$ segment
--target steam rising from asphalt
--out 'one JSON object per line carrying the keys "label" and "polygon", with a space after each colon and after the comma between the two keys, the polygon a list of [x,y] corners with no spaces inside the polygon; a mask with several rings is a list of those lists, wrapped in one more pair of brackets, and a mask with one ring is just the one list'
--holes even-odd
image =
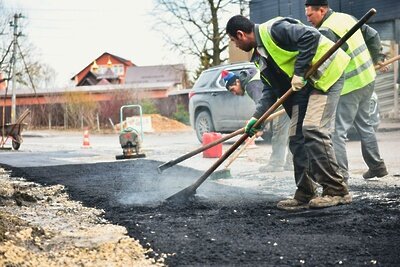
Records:
{"label": "steam rising from asphalt", "polygon": [[[154,206],[160,205],[163,201],[172,195],[176,193],[185,187],[191,184],[188,179],[179,179],[181,178],[174,175],[169,175],[165,173],[161,174],[154,172],[145,179],[133,185],[135,190],[128,190],[122,194],[120,199],[120,203],[126,205]],[[195,181],[196,177],[192,177],[192,180]]]}
{"label": "steam rising from asphalt", "polygon": [[135,171],[132,175],[131,183],[126,181],[122,184],[115,184],[115,189],[117,189],[118,195],[118,202],[125,205],[148,206],[155,206],[159,205],[172,195],[195,182],[202,173],[194,169],[176,166],[164,171],[161,175],[157,172],[157,168],[160,162],[141,160],[140,169],[138,169],[139,165],[135,166]]}
{"label": "steam rising from asphalt", "polygon": [[[190,168],[179,166],[174,166],[166,170],[161,174],[158,173],[157,168],[162,162],[143,159],[135,160],[135,165],[129,168],[130,173],[121,177],[116,178],[114,184],[114,190],[116,193],[116,200],[123,205],[144,206],[157,206],[163,203],[169,197],[177,193],[183,189],[193,184],[204,172]],[[197,190],[196,195],[196,199],[200,199],[209,201],[224,202],[235,202],[253,199],[261,199],[265,200],[266,195],[259,192],[241,187],[235,187],[227,186],[212,182],[208,178]]]}

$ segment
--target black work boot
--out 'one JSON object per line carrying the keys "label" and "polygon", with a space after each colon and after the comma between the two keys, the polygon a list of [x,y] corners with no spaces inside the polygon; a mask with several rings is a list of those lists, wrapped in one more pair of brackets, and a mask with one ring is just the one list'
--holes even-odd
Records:
{"label": "black work boot", "polygon": [[384,164],[378,168],[374,169],[370,169],[364,173],[363,174],[363,178],[366,179],[370,179],[376,177],[380,178],[381,177],[386,176],[388,173],[386,166]]}

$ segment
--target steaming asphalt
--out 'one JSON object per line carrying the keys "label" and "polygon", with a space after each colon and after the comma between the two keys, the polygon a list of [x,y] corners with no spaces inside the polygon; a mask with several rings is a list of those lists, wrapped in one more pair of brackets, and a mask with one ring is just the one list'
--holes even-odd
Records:
{"label": "steaming asphalt", "polygon": [[[216,158],[204,158],[201,153],[174,166],[165,170],[160,174],[156,171],[158,166],[163,163],[176,158],[201,146],[195,137],[195,133],[190,131],[177,133],[149,134],[144,136],[143,148],[147,158],[132,160],[115,160],[115,156],[122,153],[119,142],[118,135],[111,134],[105,135],[89,134],[90,148],[82,148],[83,136],[78,132],[51,132],[27,132],[19,151],[1,151],[0,156],[0,164],[21,168],[37,168],[52,167],[54,175],[58,174],[62,168],[57,166],[70,165],[72,171],[79,164],[92,164],[109,163],[110,168],[104,171],[111,177],[117,174],[112,168],[119,169],[119,165],[125,165],[127,175],[138,176],[140,184],[134,192],[121,192],[119,202],[125,205],[148,205],[152,206],[162,203],[165,199],[193,183],[215,162]],[[263,185],[265,179],[260,177],[258,169],[263,161],[263,157],[254,153],[262,148],[269,150],[270,146],[261,142],[256,146],[250,148],[239,157],[236,162],[244,161],[247,166],[231,164],[230,171],[233,176],[226,179],[212,180],[212,176],[196,190],[196,198],[211,201],[221,202],[245,198],[252,199],[256,198],[263,199],[267,198],[275,201],[291,193],[294,189],[291,179],[291,172],[285,172],[281,174],[271,175],[270,179],[276,180],[269,185]],[[130,173],[130,165],[140,165],[144,168],[135,168],[134,173]],[[176,174],[177,167],[186,167],[184,172]],[[234,139],[223,146],[225,150],[236,140]],[[225,169],[224,162],[217,171]],[[261,187],[267,187],[265,191],[257,189]],[[272,185],[276,190],[268,190]],[[71,177],[75,174],[71,171]],[[148,161],[152,163],[146,165]],[[81,170],[83,165],[79,165]]]}
{"label": "steaming asphalt", "polygon": [[[90,148],[82,148],[83,133],[79,132],[44,131],[23,132],[24,141],[19,151],[0,151],[0,164],[16,167],[33,167],[112,162],[124,162],[115,160],[115,156],[122,153],[117,134],[109,134],[105,135],[90,133]],[[240,155],[229,167],[232,177],[225,179],[211,180],[212,176],[208,178],[207,183],[236,187],[240,189],[253,190],[254,194],[272,200],[278,200],[292,195],[295,189],[292,172],[288,171],[277,173],[262,173],[258,169],[266,164],[271,152],[271,145],[257,140],[256,146],[251,146]],[[165,133],[157,133],[145,134],[143,146],[146,156],[145,160],[159,161],[161,164],[176,158],[199,147],[200,146],[193,131]],[[173,191],[179,189],[174,193],[195,182],[217,159],[204,158],[201,153],[178,164],[180,166],[187,167],[189,171],[181,177],[173,177],[176,166],[166,169],[161,176],[153,170],[148,170],[149,180],[162,180],[167,176],[168,185],[160,185],[163,189],[167,188]],[[400,157],[398,153],[392,153],[394,147],[400,147],[400,132],[390,132],[386,133],[378,133],[380,149],[391,174],[396,175],[400,174]],[[352,174],[350,184],[361,184],[365,183],[361,175],[365,169],[360,150],[360,145],[357,141],[347,143],[349,158]],[[153,203],[161,200],[154,196],[160,195],[164,198],[164,194],[144,192],[137,192],[138,196],[125,200],[132,204],[137,198],[137,204],[144,203],[139,195],[144,195],[149,198],[148,202]],[[215,197],[205,194],[202,184],[197,191],[197,195],[201,197]],[[223,146],[224,152],[239,138],[234,138]],[[217,170],[224,170],[225,162]],[[125,160],[133,163],[139,160]],[[112,167],[108,173],[113,174]]]}

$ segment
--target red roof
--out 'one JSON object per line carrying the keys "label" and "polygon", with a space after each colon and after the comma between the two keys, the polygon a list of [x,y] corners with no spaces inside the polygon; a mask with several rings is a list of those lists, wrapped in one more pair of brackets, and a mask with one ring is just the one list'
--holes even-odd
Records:
{"label": "red roof", "polygon": [[71,80],[75,80],[75,77],[78,77],[78,81],[87,75],[87,74],[90,70],[93,63],[93,61],[97,61],[96,62],[104,59],[106,63],[108,59],[109,58],[115,62],[112,63],[119,63],[125,65],[126,67],[133,66],[137,66],[131,62],[131,61],[115,55],[111,54],[107,52],[104,52],[104,53],[94,60],[89,64],[83,69],[72,77]]}

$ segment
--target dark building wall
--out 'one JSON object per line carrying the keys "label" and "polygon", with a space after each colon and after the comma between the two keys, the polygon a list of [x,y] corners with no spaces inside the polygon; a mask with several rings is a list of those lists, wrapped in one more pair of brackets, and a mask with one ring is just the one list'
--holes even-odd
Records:
{"label": "dark building wall", "polygon": [[[377,30],[380,34],[382,40],[393,40],[400,41],[400,0],[330,0],[329,5],[333,10],[350,14],[359,19],[369,10],[374,7],[377,11],[377,14],[372,17],[368,22],[368,24]],[[304,23],[308,25],[304,12],[304,0],[252,0],[250,3],[250,19],[256,23],[262,23],[277,16],[287,16],[299,19]]]}

